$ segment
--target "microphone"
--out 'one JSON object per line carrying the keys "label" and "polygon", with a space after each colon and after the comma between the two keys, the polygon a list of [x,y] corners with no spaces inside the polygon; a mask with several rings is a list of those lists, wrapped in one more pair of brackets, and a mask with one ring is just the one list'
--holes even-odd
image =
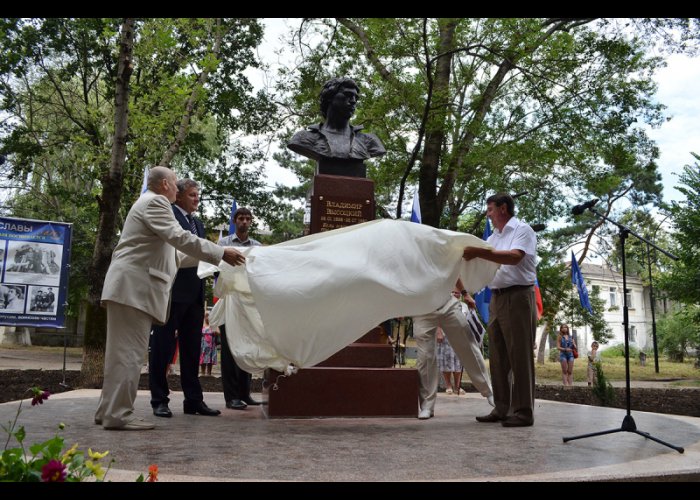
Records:
{"label": "microphone", "polygon": [[578,205],[577,205],[572,208],[572,214],[574,215],[578,215],[582,214],[585,210],[590,209],[594,206],[596,205],[599,200],[600,199],[594,199]]}

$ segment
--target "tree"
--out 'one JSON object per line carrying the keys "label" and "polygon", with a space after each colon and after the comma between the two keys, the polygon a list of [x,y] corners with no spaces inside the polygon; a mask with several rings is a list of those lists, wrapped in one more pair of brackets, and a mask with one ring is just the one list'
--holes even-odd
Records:
{"label": "tree", "polygon": [[[164,161],[183,174],[199,178],[212,171],[262,156],[249,147],[228,140],[232,131],[249,133],[274,126],[271,103],[265,94],[252,95],[252,88],[242,70],[257,63],[253,49],[261,40],[262,28],[255,19],[145,19],[132,21],[128,31],[124,22],[122,35],[132,30],[130,65],[122,43],[117,59],[120,19],[1,19],[0,44],[3,54],[12,54],[0,62],[0,87],[3,111],[11,117],[3,122],[0,150],[11,159],[4,179],[16,192],[9,204],[15,215],[31,217],[36,206],[29,198],[34,191],[67,208],[57,213],[44,210],[50,220],[73,220],[76,211],[85,216],[85,224],[73,245],[94,249],[91,263],[74,261],[73,269],[82,269],[84,274],[71,277],[71,287],[80,283],[97,315],[89,320],[90,327],[86,333],[86,351],[101,352],[104,341],[104,325],[97,307],[104,277],[116,238],[116,229],[140,191],[143,167]],[[274,209],[274,197],[258,194],[264,187],[260,173],[240,168],[230,177],[222,171],[206,179],[211,193],[220,187],[212,184],[223,178],[251,190],[238,195],[261,198]],[[222,202],[219,214],[227,213],[232,192],[226,197],[209,197],[210,202]],[[100,356],[87,356],[83,368],[92,363],[100,365]],[[75,200],[86,202],[78,211],[73,204]],[[128,106],[128,129],[123,126]],[[84,259],[89,252],[77,254]]]}
{"label": "tree", "polygon": [[[683,202],[673,202],[671,210],[674,229],[672,233],[675,245],[672,252],[679,257],[678,261],[672,263],[670,273],[663,277],[661,285],[671,298],[687,304],[700,304],[700,251],[697,244],[700,239],[700,166],[697,161],[692,165],[686,165],[679,179],[683,185],[676,188],[687,197]],[[696,160],[700,160],[700,155],[691,153]],[[695,321],[700,325],[700,317],[696,317]]]}
{"label": "tree", "polygon": [[700,325],[697,320],[700,315],[700,311],[697,305],[693,305],[686,308],[686,309],[662,316],[659,321],[657,327],[659,339],[659,346],[663,352],[667,354],[671,360],[680,362],[682,363],[687,355],[689,348],[693,348],[697,349],[700,345]]}
{"label": "tree", "polygon": [[658,191],[654,148],[641,129],[633,126],[638,121],[660,124],[662,107],[653,102],[654,85],[649,77],[663,61],[645,54],[646,38],[627,36],[621,29],[602,29],[590,19],[341,19],[304,21],[295,36],[304,59],[294,72],[284,72],[278,88],[289,95],[284,104],[292,128],[316,119],[314,102],[321,84],[332,74],[351,74],[362,84],[357,120],[379,135],[389,151],[368,173],[376,182],[378,203],[396,206],[396,217],[401,217],[406,183],[418,181],[423,223],[454,228],[460,215],[470,208],[481,210],[486,195],[495,191],[530,191],[531,197],[519,204],[519,212],[528,221],[546,220],[558,214],[567,203],[565,186],[586,186],[587,192],[605,193],[610,206],[620,197],[640,194],[639,202],[651,202]]}

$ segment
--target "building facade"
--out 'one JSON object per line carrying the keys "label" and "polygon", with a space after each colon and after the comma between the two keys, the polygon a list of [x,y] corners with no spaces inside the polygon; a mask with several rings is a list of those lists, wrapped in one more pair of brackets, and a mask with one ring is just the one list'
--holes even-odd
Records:
{"label": "building facade", "polygon": [[[608,343],[601,345],[601,350],[620,343],[624,343],[623,306],[623,279],[622,274],[604,265],[583,263],[580,267],[590,295],[596,295],[605,302],[604,319],[612,331],[613,336]],[[627,298],[629,317],[629,344],[640,349],[652,348],[653,344],[652,333],[652,319],[649,288],[645,286],[640,278],[632,275],[627,275]],[[589,326],[579,326],[573,330],[579,345],[583,352],[587,352],[593,339]],[[655,312],[657,316],[665,311],[658,309],[661,304],[657,303]]]}

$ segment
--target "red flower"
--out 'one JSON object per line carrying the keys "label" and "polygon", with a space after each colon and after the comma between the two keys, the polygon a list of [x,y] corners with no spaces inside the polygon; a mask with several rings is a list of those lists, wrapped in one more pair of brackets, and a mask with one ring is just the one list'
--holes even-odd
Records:
{"label": "red flower", "polygon": [[148,467],[148,475],[147,482],[155,482],[159,479],[157,479],[158,473],[158,466],[155,464],[153,464]]}
{"label": "red flower", "polygon": [[50,395],[50,391],[43,391],[37,387],[33,387],[31,390],[33,394],[33,399],[32,397],[31,405],[33,406],[37,404],[43,404],[43,401],[48,399]]}
{"label": "red flower", "polygon": [[52,459],[42,467],[42,473],[41,477],[43,482],[64,482],[66,475],[65,466],[60,460]]}

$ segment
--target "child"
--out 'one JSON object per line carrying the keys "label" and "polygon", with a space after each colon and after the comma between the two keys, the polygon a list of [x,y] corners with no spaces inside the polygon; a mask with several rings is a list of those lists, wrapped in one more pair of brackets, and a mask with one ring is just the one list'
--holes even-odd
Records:
{"label": "child", "polygon": [[202,335],[200,355],[200,364],[201,372],[200,376],[204,376],[206,371],[206,376],[211,376],[212,368],[217,362],[217,352],[216,339],[217,331],[211,329],[209,322],[209,313],[205,312],[204,322],[202,330]]}
{"label": "child", "polygon": [[596,341],[593,341],[591,345],[591,350],[588,354],[588,363],[587,368],[588,382],[588,386],[592,386],[592,385],[596,380],[596,371],[594,365],[595,362],[599,360],[599,357],[597,353],[599,345]]}

